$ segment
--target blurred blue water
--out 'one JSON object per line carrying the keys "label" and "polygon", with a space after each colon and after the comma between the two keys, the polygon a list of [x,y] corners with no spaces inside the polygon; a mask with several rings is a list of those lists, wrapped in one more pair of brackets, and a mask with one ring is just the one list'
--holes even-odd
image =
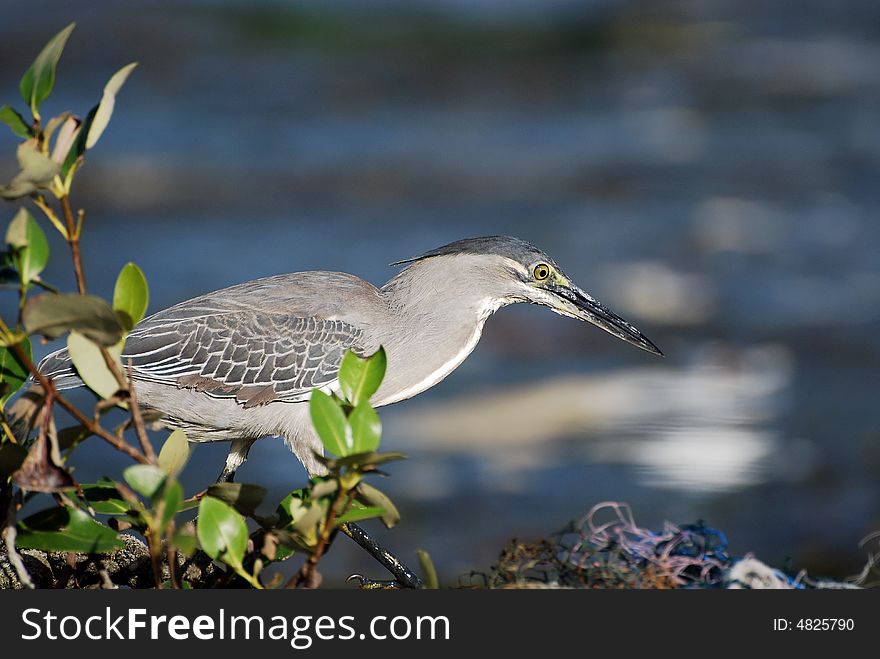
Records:
{"label": "blurred blue water", "polygon": [[[121,264],[135,258],[149,276],[154,310],[208,290],[279,271],[341,269],[380,283],[394,271],[384,264],[464,236],[510,232],[551,252],[575,280],[646,331],[669,355],[660,363],[585,326],[533,309],[507,309],[490,321],[477,352],[443,384],[416,400],[385,410],[386,446],[411,454],[383,485],[401,506],[405,523],[386,537],[393,545],[428,547],[447,577],[491,562],[505,538],[546,535],[602,499],[628,500],[644,524],[705,519],[729,533],[733,550],[824,572],[856,572],[864,560],[856,542],[880,525],[880,420],[876,404],[880,307],[880,225],[876,220],[880,159],[880,12],[874,2],[794,3],[762,7],[731,2],[692,5],[650,2],[496,3],[423,2],[404,11],[393,1],[367,10],[355,3],[252,6],[241,1],[132,5],[13,1],[20,19],[0,25],[0,101],[13,100],[19,76],[47,35],[70,19],[79,20],[47,109],[87,111],[112,71],[134,58],[142,62],[120,96],[113,122],[79,177],[75,202],[88,210],[84,250],[93,290],[107,295]],[[241,476],[270,484],[277,498],[301,480],[302,471],[277,440],[258,444]],[[223,448],[201,446],[185,477],[193,490],[220,469]],[[77,461],[82,478],[103,474],[118,465],[101,445],[85,446]],[[489,411],[462,428],[437,427],[433,418],[466,413],[471,403]],[[352,551],[334,551],[337,574],[364,566]],[[67,262],[57,257],[46,274],[50,281],[71,285]],[[513,413],[504,399],[529,412],[510,432],[499,430]],[[14,139],[2,133],[0,151],[11,155]],[[3,178],[15,172],[9,157],[0,163]]]}

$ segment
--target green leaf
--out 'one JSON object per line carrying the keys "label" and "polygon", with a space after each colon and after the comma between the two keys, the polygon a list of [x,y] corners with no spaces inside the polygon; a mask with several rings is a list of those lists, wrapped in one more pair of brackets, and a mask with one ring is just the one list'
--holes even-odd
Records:
{"label": "green leaf", "polygon": [[216,498],[206,496],[200,501],[197,528],[197,535],[203,550],[213,559],[220,559],[232,566],[241,566],[243,557],[247,546],[248,536],[247,526],[243,517],[230,506]]}
{"label": "green leaf", "polygon": [[[287,529],[274,529],[272,532],[279,544],[278,551],[276,551],[276,560],[282,560],[291,556],[299,551],[310,553],[314,546],[312,538],[316,537],[315,534],[309,534],[308,538],[296,531]],[[282,547],[286,550],[281,552]]]}
{"label": "green leaf", "polygon": [[339,372],[339,380],[342,393],[352,406],[356,407],[362,402],[369,401],[370,397],[377,391],[384,377],[387,364],[387,358],[384,348],[380,347],[378,351],[371,356],[366,358],[358,357],[353,351],[348,351],[344,357]]}
{"label": "green leaf", "polygon": [[214,497],[235,508],[239,513],[249,516],[253,515],[260,504],[266,496],[267,490],[259,485],[236,483],[214,483],[208,487],[207,492],[208,496]]}
{"label": "green leaf", "polygon": [[158,458],[158,462],[160,467],[165,473],[174,478],[182,471],[189,457],[190,452],[189,443],[186,435],[184,431],[178,429],[173,431],[165,441],[160,451]]}
{"label": "green leaf", "polygon": [[181,553],[188,557],[193,556],[197,549],[197,541],[194,533],[193,533],[191,524],[187,524],[186,526],[176,529],[172,539],[172,542],[178,550]]}
{"label": "green leaf", "polygon": [[94,520],[85,512],[77,508],[65,507],[56,507],[36,513],[18,523],[16,546],[20,548],[27,548],[48,551],[63,551],[89,553],[105,553],[124,546],[112,529]]}
{"label": "green leaf", "polygon": [[113,299],[113,308],[117,311],[127,314],[132,326],[136,325],[144,316],[149,303],[149,293],[146,279],[140,268],[130,261],[122,268],[116,281]]}
{"label": "green leaf", "polygon": [[[284,543],[279,536],[279,530],[267,532],[266,539],[270,536],[275,541],[271,544],[275,544],[274,555],[267,556],[271,562],[281,562],[287,560],[295,554],[292,539],[289,532],[280,532],[286,535],[287,543]],[[261,550],[261,554],[264,551],[265,547]],[[272,554],[270,549],[270,554]]]}
{"label": "green leaf", "polygon": [[20,92],[23,99],[30,107],[35,117],[39,117],[39,106],[50,94],[54,85],[57,64],[63,51],[65,45],[76,23],[71,23],[50,40],[37,57],[20,81]]}
{"label": "green leaf", "polygon": [[194,497],[182,501],[177,510],[178,513],[187,511],[192,510],[197,508],[199,504],[199,500]]}
{"label": "green leaf", "polygon": [[353,442],[351,434],[351,429],[348,424],[343,410],[336,400],[316,388],[312,393],[310,400],[310,414],[313,425],[327,451],[338,456],[345,456],[351,454],[353,447]]}
{"label": "green leaf", "polygon": [[329,505],[328,501],[316,501],[310,497],[310,490],[301,488],[293,491],[279,503],[276,513],[278,520],[273,531],[284,545],[292,549],[302,549],[307,551],[314,546],[317,541],[321,523],[324,519]]}
{"label": "green leaf", "polygon": [[27,139],[33,136],[32,129],[25,120],[18,112],[8,105],[3,105],[0,109],[0,120],[8,126],[15,135]]}
{"label": "green leaf", "polygon": [[307,495],[306,488],[300,488],[291,492],[280,501],[276,509],[276,514],[278,518],[278,526],[285,526],[293,520],[295,511],[300,508]]}
{"label": "green leaf", "polygon": [[86,117],[81,123],[74,142],[69,149],[61,167],[61,175],[66,177],[70,170],[85,152],[88,133],[98,108],[97,104],[89,112]]}
{"label": "green leaf", "polygon": [[20,170],[7,187],[0,185],[0,197],[7,199],[16,199],[31,194],[41,188],[48,188],[54,179],[61,171],[60,165],[37,149],[35,140],[31,139],[21,143],[16,152]]}
{"label": "green leaf", "polygon": [[6,235],[6,242],[14,251],[14,262],[22,283],[26,286],[35,279],[43,270],[48,263],[49,255],[49,245],[45,234],[36,221],[26,209],[21,208],[8,227]]}
{"label": "green leaf", "polygon": [[21,249],[25,248],[29,245],[28,228],[28,218],[33,218],[25,208],[20,208],[7,229],[5,240],[6,244],[11,247],[17,249]]}
{"label": "green leaf", "polygon": [[337,479],[333,478],[328,478],[316,477],[311,487],[311,491],[310,495],[312,499],[317,499],[333,495],[339,490],[339,483]]}
{"label": "green leaf", "polygon": [[[0,348],[0,383],[6,385],[0,397],[0,408],[3,408],[11,397],[22,387],[27,380],[30,374],[15,352],[11,347]],[[20,344],[28,356],[32,355],[30,340],[24,339]]]}
{"label": "green leaf", "polygon": [[82,490],[85,497],[94,510],[98,513],[112,515],[127,515],[132,509],[131,505],[122,498],[113,483],[100,482],[98,483],[81,485]]}
{"label": "green leaf", "polygon": [[85,144],[85,149],[92,149],[106,128],[113,112],[115,104],[115,97],[132,71],[137,66],[136,62],[127,65],[115,73],[104,87],[103,95],[88,131],[88,135]]}
{"label": "green leaf", "polygon": [[337,518],[336,523],[337,526],[345,523],[362,521],[364,520],[382,517],[385,512],[383,508],[370,506],[351,507],[344,515]]}
{"label": "green leaf", "polygon": [[119,318],[107,302],[97,296],[66,293],[64,294],[42,294],[30,299],[24,307],[22,321],[28,334],[39,334],[52,338],[57,338],[71,330],[76,330],[99,345],[112,346],[118,343],[122,337],[123,331]]}
{"label": "green leaf", "polygon": [[380,443],[382,426],[379,416],[366,399],[352,410],[348,420],[351,427],[353,442],[353,453],[359,453],[376,451]]}
{"label": "green leaf", "polygon": [[160,522],[159,529],[164,533],[164,531],[177,512],[183,500],[183,489],[181,485],[178,481],[172,481],[167,484],[162,499],[163,505],[163,513]]}
{"label": "green leaf", "polygon": [[[73,116],[68,116],[63,122],[56,137],[54,145],[51,152],[51,159],[55,162],[60,164],[65,162],[69,153],[76,144],[79,138],[79,133],[82,122],[77,118]],[[62,167],[62,174],[66,173]]]}
{"label": "green leaf", "polygon": [[[110,399],[119,389],[119,385],[115,377],[107,365],[98,345],[77,331],[71,331],[68,337],[67,346],[70,357],[81,379],[93,392],[103,399]],[[105,348],[121,372],[120,349],[119,344]],[[124,402],[119,405],[125,407]]]}
{"label": "green leaf", "polygon": [[20,331],[11,329],[9,334],[5,336],[0,335],[0,346],[5,347],[15,345],[22,342],[27,335]]}
{"label": "green leaf", "polygon": [[322,456],[316,456],[316,459],[327,467],[331,471],[340,467],[348,467],[354,469],[363,469],[367,467],[375,468],[377,466],[388,462],[401,460],[406,458],[405,454],[397,452],[366,452],[362,453],[354,453],[345,457],[335,458],[329,458]]}
{"label": "green leaf", "polygon": [[317,544],[322,523],[326,516],[328,510],[319,502],[312,501],[296,508],[296,499],[292,503],[291,510],[293,514],[293,520],[290,525],[291,530],[297,535],[302,548],[312,548]]}
{"label": "green leaf", "polygon": [[383,524],[388,528],[393,528],[400,520],[400,514],[395,506],[388,496],[376,488],[361,480],[355,491],[356,500],[365,505],[378,507],[383,509],[384,513],[381,517]]}
{"label": "green leaf", "polygon": [[423,578],[423,588],[434,590],[439,589],[439,580],[434,563],[429,553],[423,549],[417,549],[416,551],[420,566]]}
{"label": "green leaf", "polygon": [[101,101],[91,109],[83,121],[77,134],[77,139],[69,150],[61,168],[61,174],[66,177],[71,169],[84,154],[87,149],[91,149],[105,130],[115,105],[115,96],[137,63],[128,65],[116,73],[107,84]]}
{"label": "green leaf", "polygon": [[154,465],[139,464],[126,468],[123,472],[124,479],[133,490],[144,497],[152,500],[159,492],[165,482],[167,475],[164,471]]}

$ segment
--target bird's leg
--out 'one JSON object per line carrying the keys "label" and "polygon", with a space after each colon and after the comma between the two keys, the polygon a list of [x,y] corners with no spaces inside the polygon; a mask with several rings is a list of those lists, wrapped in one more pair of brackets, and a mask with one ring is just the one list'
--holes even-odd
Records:
{"label": "bird's leg", "polygon": [[249,450],[254,442],[254,439],[241,439],[231,441],[229,452],[223,469],[216,482],[233,482],[236,472],[247,459]]}
{"label": "bird's leg", "polygon": [[237,470],[238,466],[230,466],[228,457],[225,465],[219,476],[217,478],[215,482],[220,483],[230,483],[234,481],[235,474]]}
{"label": "bird's leg", "polygon": [[[342,531],[351,538],[381,564],[395,577],[397,586],[416,589],[421,588],[422,582],[418,576],[399,559],[382,546],[357,524],[351,522],[341,525]],[[395,587],[395,582],[376,582],[360,577],[361,584],[368,586],[378,583],[380,587]]]}
{"label": "bird's leg", "polygon": [[[223,469],[215,481],[215,483],[229,483],[233,482],[237,470],[246,460],[249,449],[254,440],[233,440]],[[204,489],[193,496],[194,500],[200,500],[207,495],[208,489]],[[192,520],[197,520],[197,517]]]}

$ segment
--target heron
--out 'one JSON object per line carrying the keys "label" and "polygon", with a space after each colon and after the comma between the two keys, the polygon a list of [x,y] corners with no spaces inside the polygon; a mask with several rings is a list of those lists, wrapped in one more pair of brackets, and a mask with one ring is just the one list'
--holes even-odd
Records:
{"label": "heron", "polygon": [[[520,302],[544,306],[558,314],[590,323],[647,352],[662,356],[660,349],[631,323],[619,317],[572,281],[554,259],[530,243],[510,235],[462,239],[391,265],[403,267],[380,288],[354,275],[339,272],[313,271],[279,275],[250,281],[186,300],[143,319],[127,336],[121,360],[129,366],[141,406],[160,414],[163,427],[184,430],[190,442],[230,442],[229,451],[219,481],[232,481],[257,439],[280,436],[312,477],[324,473],[322,444],[310,422],[308,401],[313,390],[338,391],[338,369],[348,349],[365,356],[383,346],[387,354],[387,374],[371,402],[376,408],[409,399],[440,383],[458,367],[476,347],[488,318],[502,307]],[[38,368],[61,390],[82,386],[66,348],[44,357]],[[365,534],[357,539],[363,545],[369,539]]]}

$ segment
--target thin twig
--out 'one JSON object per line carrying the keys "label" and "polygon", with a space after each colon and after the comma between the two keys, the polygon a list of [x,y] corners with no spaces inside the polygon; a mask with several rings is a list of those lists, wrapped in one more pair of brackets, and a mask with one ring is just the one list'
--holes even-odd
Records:
{"label": "thin twig", "polygon": [[[127,398],[126,392],[118,391],[109,397],[109,398],[98,400],[95,405],[93,412],[93,419],[97,424],[105,411],[115,408],[118,405],[125,402]],[[117,431],[117,437],[121,437]],[[124,394],[124,398],[121,394]]]}
{"label": "thin twig", "polygon": [[57,294],[60,292],[59,289],[38,277],[36,277],[30,281],[43,289],[49,292]]}
{"label": "thin twig", "polygon": [[133,425],[143,453],[152,462],[156,462],[156,456],[145,427],[134,384],[132,360],[129,358],[127,367],[128,371],[128,384],[129,402],[132,424]]}
{"label": "thin twig", "polygon": [[80,208],[77,213],[76,235],[78,239],[81,235],[84,219],[85,213],[84,209]]}
{"label": "thin twig", "polygon": [[18,290],[18,321],[21,325],[22,314],[27,300],[27,293],[28,287],[26,284],[22,284]]}
{"label": "thin twig", "polygon": [[60,196],[60,202],[65,222],[67,234],[67,240],[71,250],[75,275],[78,289],[80,294],[85,294],[86,287],[79,244],[79,237],[68,195]]}
{"label": "thin twig", "polygon": [[[157,589],[161,589],[163,585],[162,579],[161,560],[161,534],[154,533],[154,529],[151,523],[143,534],[146,539],[151,561],[151,566],[155,583]],[[134,509],[143,509],[139,498],[131,488],[121,481],[114,481],[114,485],[122,498]],[[159,504],[155,512],[155,518],[162,518],[165,503],[163,499]]]}
{"label": "thin twig", "polygon": [[68,239],[68,234],[67,230],[51,206],[49,206],[43,197],[39,195],[33,197],[34,203],[40,208],[53,225],[66,240]]}
{"label": "thin twig", "polygon": [[171,584],[173,590],[181,590],[181,585],[178,572],[177,557],[177,550],[173,542],[168,542],[166,548],[166,558],[168,565],[169,573],[169,577]]}
{"label": "thin twig", "polygon": [[121,368],[113,358],[108,349],[103,346],[99,346],[104,362],[116,381],[119,390],[127,393],[129,388],[129,384]]}
{"label": "thin twig", "polygon": [[[155,583],[157,589],[162,589],[163,587],[161,560],[161,550],[162,546],[161,537],[156,537],[160,534],[155,533],[152,528],[148,528],[145,534],[148,542],[148,548],[150,555],[152,571],[153,571]],[[162,514],[158,510],[156,514]]]}

